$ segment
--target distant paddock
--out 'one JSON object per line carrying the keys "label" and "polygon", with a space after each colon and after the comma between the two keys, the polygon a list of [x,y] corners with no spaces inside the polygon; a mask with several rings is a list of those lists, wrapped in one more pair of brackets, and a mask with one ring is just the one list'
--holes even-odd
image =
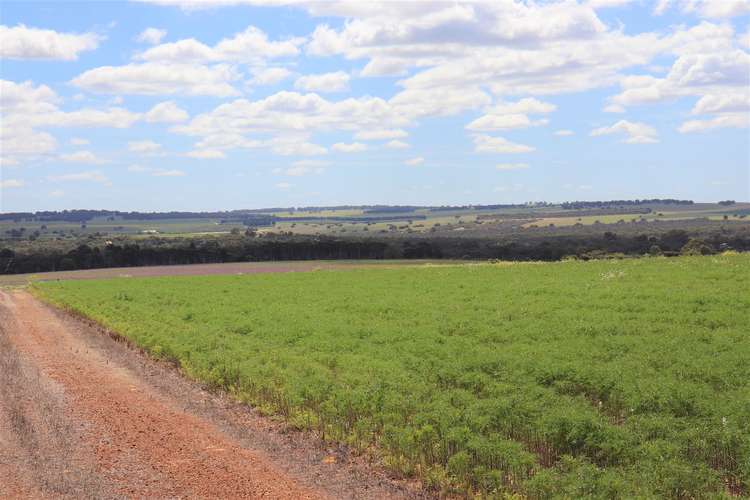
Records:
{"label": "distant paddock", "polygon": [[0,275],[0,286],[22,286],[34,281],[42,281],[142,277],[244,274],[312,271],[322,269],[346,269],[391,266],[430,264],[441,265],[455,263],[448,260],[416,260],[361,260],[339,261],[287,261],[265,262],[244,262],[158,266],[107,268],[8,275]]}

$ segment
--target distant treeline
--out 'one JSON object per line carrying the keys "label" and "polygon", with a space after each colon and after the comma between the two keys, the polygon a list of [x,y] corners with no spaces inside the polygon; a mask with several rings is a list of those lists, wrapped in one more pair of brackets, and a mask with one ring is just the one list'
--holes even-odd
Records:
{"label": "distant treeline", "polygon": [[647,199],[637,200],[621,200],[599,201],[584,201],[564,202],[559,205],[564,209],[575,209],[598,208],[606,208],[620,206],[634,206],[651,204],[662,205],[691,205],[695,203],[691,200],[665,199]]}
{"label": "distant treeline", "polygon": [[[508,204],[441,206],[410,206],[368,205],[352,206],[348,205],[327,207],[283,207],[206,212],[184,212],[180,211],[160,212],[130,212],[107,210],[72,210],[0,213],[0,220],[53,222],[60,221],[81,223],[96,218],[116,218],[128,220],[187,219],[237,219],[254,214],[262,215],[283,212],[316,212],[336,210],[362,210],[364,214],[411,212],[420,209],[427,209],[433,212],[468,210],[491,210],[557,206],[558,204],[545,202],[519,204]],[[618,206],[633,206],[649,204],[674,205],[690,205],[695,202],[689,200],[661,199],[636,200],[586,201],[565,202],[558,205],[564,209],[603,208]],[[719,202],[724,205],[734,204],[734,200]]]}
{"label": "distant treeline", "polygon": [[0,274],[7,274],[95,268],[230,262],[336,259],[482,259],[555,261],[568,257],[585,259],[617,256],[658,255],[676,255],[680,253],[695,253],[708,254],[728,249],[750,251],[750,232],[746,230],[725,230],[697,237],[683,230],[673,230],[657,235],[639,234],[619,235],[610,231],[594,234],[539,235],[520,238],[459,238],[455,237],[413,238],[349,238],[310,236],[234,236],[222,238],[166,239],[100,241],[81,244],[67,252],[42,243],[15,253],[10,248],[0,249]]}

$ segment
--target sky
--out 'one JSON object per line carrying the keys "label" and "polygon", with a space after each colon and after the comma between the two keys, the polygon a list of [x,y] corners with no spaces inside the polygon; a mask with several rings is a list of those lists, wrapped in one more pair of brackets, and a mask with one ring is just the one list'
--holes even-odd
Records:
{"label": "sky", "polygon": [[0,14],[0,212],[85,208],[151,211],[380,204],[449,205],[661,198],[750,201],[750,2],[746,0],[599,0],[455,2],[384,2],[269,0],[161,0],[78,2],[1,1]]}

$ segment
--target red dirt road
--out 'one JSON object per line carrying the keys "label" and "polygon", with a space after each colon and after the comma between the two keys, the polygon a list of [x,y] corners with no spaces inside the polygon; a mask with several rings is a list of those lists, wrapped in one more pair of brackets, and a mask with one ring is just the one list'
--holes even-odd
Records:
{"label": "red dirt road", "polygon": [[43,304],[24,291],[0,292],[0,377],[8,381],[0,391],[0,493],[0,497],[37,497],[280,498],[375,498],[413,496],[382,477],[367,477],[360,468],[344,464],[348,459],[333,459],[303,436],[300,445],[262,418],[221,400],[179,377],[174,371],[158,364],[98,331]]}

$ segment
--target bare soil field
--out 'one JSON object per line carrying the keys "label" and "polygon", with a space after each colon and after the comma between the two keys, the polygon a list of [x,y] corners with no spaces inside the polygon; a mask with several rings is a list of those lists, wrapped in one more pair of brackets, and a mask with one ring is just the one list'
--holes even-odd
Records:
{"label": "bare soil field", "polygon": [[[125,497],[198,498],[420,498],[419,486],[390,479],[363,458],[350,456],[343,448],[328,448],[313,436],[288,429],[279,422],[261,415],[221,394],[214,394],[183,378],[171,365],[153,360],[92,325],[42,304],[23,289],[0,293],[0,380],[0,461],[0,498],[120,498]],[[268,272],[272,269],[298,270],[301,266],[252,266],[234,264],[216,267],[196,266],[204,271]],[[88,272],[97,277],[117,275],[119,270]],[[165,268],[137,268],[146,275],[156,275]],[[184,268],[167,268],[175,274],[189,272]]]}
{"label": "bare soil field", "polygon": [[0,275],[0,286],[21,286],[33,281],[65,280],[70,279],[95,279],[143,277],[245,274],[287,272],[300,272],[327,269],[340,269],[363,268],[374,266],[415,265],[432,263],[437,264],[449,264],[453,261],[445,260],[440,261],[416,260],[404,261],[392,260],[374,261],[287,261],[265,262],[248,262],[159,266],[151,266],[120,268],[107,268],[83,270],[48,272],[31,274]]}

